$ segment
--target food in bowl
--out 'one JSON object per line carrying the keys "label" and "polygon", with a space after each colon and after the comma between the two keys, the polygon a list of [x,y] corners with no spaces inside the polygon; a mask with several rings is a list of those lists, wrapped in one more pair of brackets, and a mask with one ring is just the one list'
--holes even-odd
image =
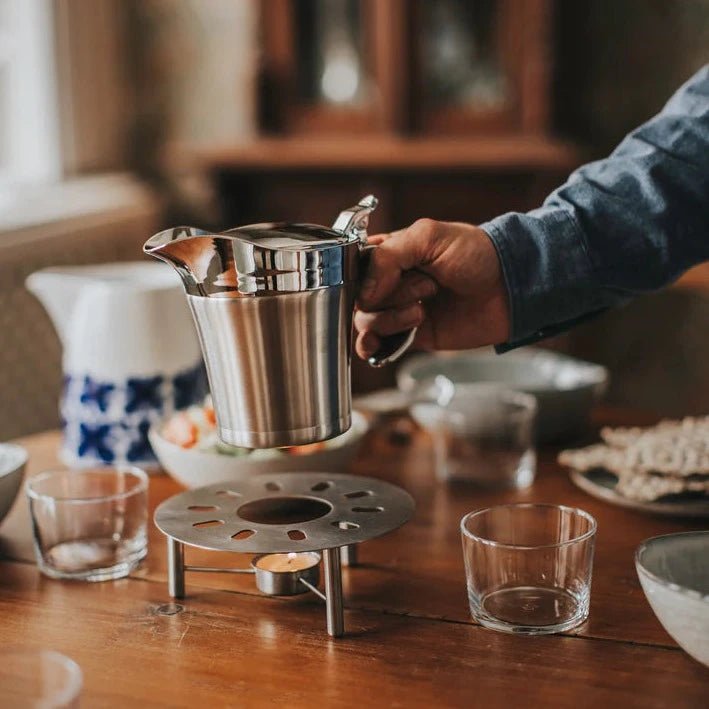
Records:
{"label": "food in bowl", "polygon": [[348,431],[332,439],[310,445],[279,449],[252,450],[225,445],[218,438],[216,423],[211,403],[208,399],[204,404],[173,415],[163,423],[154,425],[148,434],[151,445],[162,468],[185,487],[192,488],[232,480],[237,480],[260,473],[293,472],[339,472],[346,469],[356,454],[369,426],[367,418],[356,410],[352,410],[352,426]]}
{"label": "food in bowl", "polygon": [[218,438],[216,417],[211,398],[207,398],[202,406],[193,406],[185,410],[177,412],[164,423],[161,434],[166,440],[185,449],[194,449],[206,452],[218,453],[237,457],[246,456],[253,458],[273,457],[275,455],[307,455],[324,450],[328,446],[326,441],[317,442],[312,444],[274,449],[255,450],[233,446],[223,442]]}

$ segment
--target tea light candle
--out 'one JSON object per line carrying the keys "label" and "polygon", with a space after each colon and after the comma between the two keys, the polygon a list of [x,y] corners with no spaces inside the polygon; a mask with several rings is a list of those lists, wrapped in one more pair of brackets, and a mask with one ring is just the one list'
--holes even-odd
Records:
{"label": "tea light candle", "polygon": [[300,571],[311,568],[318,565],[320,561],[320,555],[315,552],[291,552],[289,553],[280,553],[268,554],[261,557],[256,561],[255,565],[258,569],[278,573],[284,573]]}

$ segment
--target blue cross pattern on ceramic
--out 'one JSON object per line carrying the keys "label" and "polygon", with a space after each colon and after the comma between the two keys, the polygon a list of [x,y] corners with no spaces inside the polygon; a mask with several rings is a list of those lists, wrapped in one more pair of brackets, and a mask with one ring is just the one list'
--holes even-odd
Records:
{"label": "blue cross pattern on ceramic", "polygon": [[111,431],[111,426],[106,424],[95,426],[79,423],[80,437],[80,442],[78,448],[78,456],[84,458],[95,456],[103,463],[112,463],[115,458],[115,453],[108,438]]}
{"label": "blue cross pattern on ceramic", "polygon": [[173,378],[174,396],[174,403],[175,409],[180,410],[189,407],[196,401],[201,401],[206,394],[208,389],[206,377],[206,372],[203,366],[180,373]]}
{"label": "blue cross pattern on ceramic", "polygon": [[108,396],[116,389],[115,384],[111,383],[103,383],[95,381],[90,376],[84,376],[84,387],[80,398],[81,404],[89,404],[93,401],[101,412],[106,412],[108,408]]}
{"label": "blue cross pattern on ceramic", "polygon": [[119,464],[156,465],[156,460],[148,440],[148,432],[151,426],[173,412],[202,402],[208,390],[206,374],[202,361],[195,366],[170,376],[160,374],[144,377],[134,377],[113,381],[100,380],[84,373],[65,376],[61,406],[64,439],[62,449],[62,457],[69,465]]}
{"label": "blue cross pattern on ceramic", "polygon": [[127,390],[127,400],[125,406],[125,413],[130,414],[138,410],[153,409],[162,411],[163,403],[163,399],[161,389],[164,379],[161,375],[145,378],[132,378],[128,379],[126,384]]}
{"label": "blue cross pattern on ceramic", "polygon": [[151,425],[151,421],[145,420],[139,423],[135,430],[136,436],[132,441],[126,453],[127,460],[132,463],[136,463],[149,458],[155,458],[148,438],[148,432]]}

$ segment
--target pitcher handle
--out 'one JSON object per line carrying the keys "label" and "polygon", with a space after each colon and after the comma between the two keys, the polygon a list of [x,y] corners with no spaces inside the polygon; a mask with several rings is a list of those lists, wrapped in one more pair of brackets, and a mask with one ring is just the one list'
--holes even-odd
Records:
{"label": "pitcher handle", "polygon": [[[369,265],[372,250],[378,246],[367,244],[367,229],[370,215],[376,208],[378,204],[377,198],[370,194],[361,199],[358,204],[343,211],[339,214],[332,228],[348,236],[356,238],[360,244],[360,254],[359,273],[365,273]],[[381,337],[381,346],[368,360],[369,365],[373,367],[381,367],[398,360],[411,345],[417,332],[417,327],[389,336]]]}
{"label": "pitcher handle", "polygon": [[[368,358],[368,364],[373,367],[378,368],[397,361],[409,348],[414,341],[418,328],[416,327],[391,335],[380,337],[381,343],[377,351]],[[361,273],[366,273],[373,250],[379,247],[376,245],[367,245],[361,247],[359,268]]]}

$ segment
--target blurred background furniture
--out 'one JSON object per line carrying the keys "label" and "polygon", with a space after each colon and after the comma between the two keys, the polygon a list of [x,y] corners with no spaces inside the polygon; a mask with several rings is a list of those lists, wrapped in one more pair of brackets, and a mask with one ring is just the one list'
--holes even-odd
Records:
{"label": "blurred background furniture", "polygon": [[[551,107],[553,4],[547,0],[414,1],[332,0],[264,0],[260,3],[261,59],[259,70],[258,138],[247,143],[215,144],[194,151],[216,186],[225,225],[277,220],[328,223],[360,194],[375,193],[381,205],[372,218],[371,231],[386,231],[411,223],[421,217],[476,222],[513,209],[531,209],[581,161],[574,145],[552,138]],[[355,361],[353,376],[355,390],[363,391],[394,383],[392,370],[373,371]]]}
{"label": "blurred background furniture", "polygon": [[138,259],[144,236],[158,228],[162,218],[159,200],[143,186],[123,174],[100,178],[85,178],[68,183],[55,190],[55,210],[47,208],[52,201],[47,191],[42,197],[45,206],[44,223],[34,220],[29,224],[17,225],[11,233],[0,233],[0,330],[2,334],[0,352],[0,441],[29,432],[56,428],[59,424],[58,398],[61,385],[61,347],[54,328],[40,302],[24,288],[24,281],[29,274],[46,266]]}
{"label": "blurred background furniture", "polygon": [[374,2],[370,0],[263,0],[260,5],[261,57],[259,72],[259,137],[247,145],[237,143],[209,145],[196,153],[215,180],[227,224],[279,219],[327,222],[358,193],[374,192],[380,197],[382,208],[374,217],[374,229],[386,230],[409,223],[421,216],[452,220],[479,221],[508,210],[531,208],[580,161],[573,145],[551,138],[552,3],[547,0],[481,0],[472,3],[460,0]]}
{"label": "blurred background furniture", "polygon": [[[215,228],[256,221],[282,219],[329,223],[341,209],[371,191],[382,200],[371,227],[374,231],[401,227],[421,217],[478,222],[505,211],[532,209],[581,162],[607,154],[624,134],[657,111],[674,89],[709,59],[709,0],[396,0],[93,0],[10,0],[0,18],[0,309],[6,335],[0,355],[0,439],[56,425],[60,350],[47,318],[23,287],[24,275],[42,266],[140,257],[139,245],[159,227],[184,223]],[[610,402],[641,405],[665,414],[703,413],[709,400],[709,332],[706,327],[709,269],[705,264],[683,278],[678,286],[635,302],[546,344],[611,367]],[[355,389],[365,390],[393,382],[393,371],[375,372],[358,362],[354,369]]]}

